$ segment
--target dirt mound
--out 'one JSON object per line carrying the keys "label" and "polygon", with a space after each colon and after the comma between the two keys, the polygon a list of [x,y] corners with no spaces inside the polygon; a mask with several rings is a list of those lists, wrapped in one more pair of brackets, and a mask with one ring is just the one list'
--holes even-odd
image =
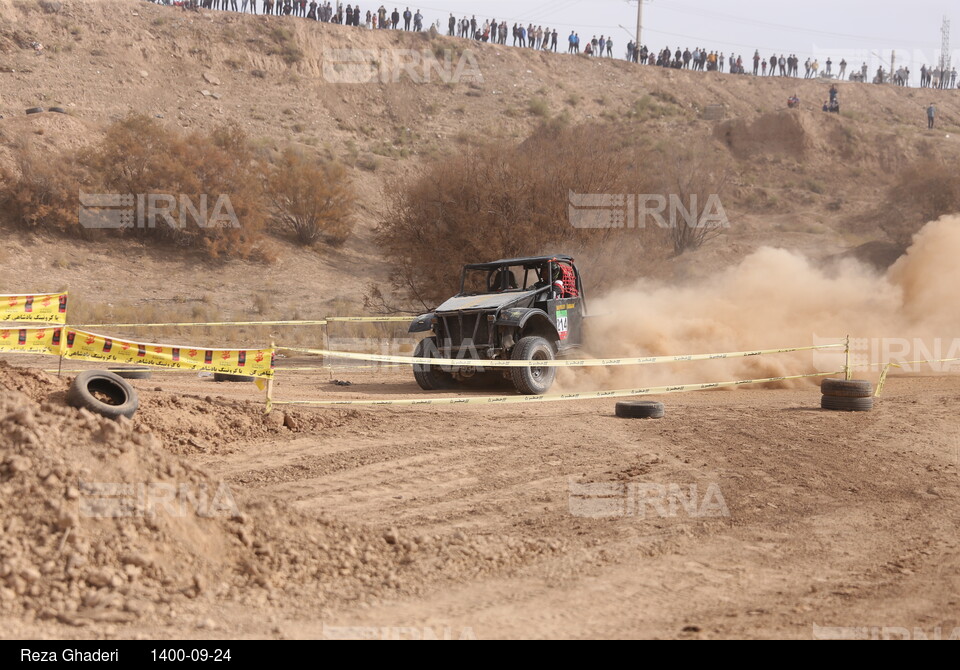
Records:
{"label": "dirt mound", "polygon": [[[203,417],[202,401],[147,400],[146,422],[112,421],[62,403],[63,382],[42,372],[21,371],[2,364],[0,368],[0,580],[0,612],[81,625],[97,622],[128,623],[146,616],[166,622],[208,611],[212,602],[232,601],[255,606],[284,602],[285,594],[321,604],[344,600],[374,601],[393,591],[418,592],[427,575],[452,578],[522,565],[563,549],[558,541],[468,536],[458,532],[449,537],[416,536],[390,528],[358,527],[299,512],[280,503],[251,500],[166,449],[146,425],[166,412],[185,425]],[[216,426],[226,426],[225,416],[254,434],[257,430],[221,407]]]}
{"label": "dirt mound", "polygon": [[743,159],[759,154],[779,154],[799,157],[812,147],[814,143],[801,112],[790,110],[783,110],[776,112],[765,114],[753,120],[733,119],[722,122],[717,125],[715,134],[730,150],[737,157]]}
{"label": "dirt mound", "polygon": [[265,417],[263,403],[250,401],[229,401],[222,397],[181,396],[173,394],[153,392],[142,394],[140,408],[135,418],[136,425],[152,432],[160,439],[167,450],[177,454],[194,453],[218,454],[231,452],[239,442],[262,439],[287,433],[312,432],[323,430],[338,425],[335,417],[312,417],[308,420],[298,412],[279,412]]}

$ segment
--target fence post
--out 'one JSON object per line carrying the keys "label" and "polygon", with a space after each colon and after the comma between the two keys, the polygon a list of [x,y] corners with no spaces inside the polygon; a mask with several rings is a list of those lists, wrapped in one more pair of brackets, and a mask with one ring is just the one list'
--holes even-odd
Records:
{"label": "fence post", "polygon": [[846,338],[846,344],[845,353],[846,357],[845,364],[845,377],[847,381],[853,380],[853,371],[851,365],[851,349],[850,345],[851,339],[849,334]]}
{"label": "fence post", "polygon": [[[329,351],[329,317],[324,317],[324,323],[322,326],[322,351]],[[327,369],[331,380],[333,376],[332,369],[328,364],[326,354],[322,358],[321,366]]]}
{"label": "fence post", "polygon": [[[272,411],[273,392],[274,376],[276,375],[276,371],[274,368],[274,375],[267,379],[266,388],[266,405],[265,414],[269,415]],[[275,356],[275,348],[276,350],[275,342],[271,342],[270,347],[274,352]]]}

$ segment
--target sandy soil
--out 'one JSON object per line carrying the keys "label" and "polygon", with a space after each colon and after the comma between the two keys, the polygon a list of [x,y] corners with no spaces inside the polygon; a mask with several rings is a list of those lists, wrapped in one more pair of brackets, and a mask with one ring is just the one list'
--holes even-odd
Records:
{"label": "sandy soil", "polygon": [[[667,418],[649,422],[616,419],[612,401],[560,403],[535,407],[297,409],[289,427],[251,439],[207,437],[181,449],[168,427],[152,425],[166,447],[230,485],[242,507],[280,500],[308,518],[329,518],[385,542],[408,541],[481,552],[482,559],[428,569],[430,558],[414,553],[396,570],[396,589],[361,587],[347,597],[317,599],[305,582],[302,598],[287,592],[253,613],[229,597],[200,602],[162,624],[143,619],[84,628],[21,618],[5,618],[4,636],[317,637],[697,637],[812,637],[817,626],[943,629],[945,638],[960,624],[960,549],[955,532],[960,454],[954,405],[960,393],[956,377],[893,377],[875,412],[856,415],[821,412],[817,388],[702,393],[667,397]],[[626,503],[631,515],[584,519],[577,484],[614,483],[629,491],[652,490],[641,485],[697,485],[696,510]],[[402,372],[337,372],[358,385],[346,389],[330,385],[327,374],[282,376],[277,395],[341,398],[407,396],[421,393]],[[250,387],[217,385],[191,376],[174,374],[138,384],[149,408],[172,396],[213,396],[213,412],[229,419],[231,401],[257,399]],[[188,408],[173,414],[190,422]],[[149,409],[139,423],[155,421]]]}

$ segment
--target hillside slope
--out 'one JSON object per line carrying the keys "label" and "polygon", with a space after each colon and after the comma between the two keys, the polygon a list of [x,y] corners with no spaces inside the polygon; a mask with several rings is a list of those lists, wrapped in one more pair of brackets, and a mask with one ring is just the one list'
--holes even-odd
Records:
{"label": "hillside slope", "polygon": [[[31,0],[0,0],[0,163],[12,165],[18,149],[28,143],[50,153],[96,141],[106,124],[131,112],[145,113],[173,127],[208,130],[223,125],[243,128],[267,156],[292,143],[350,165],[361,194],[361,222],[353,239],[340,251],[303,252],[282,244],[281,261],[273,267],[252,269],[265,283],[250,287],[251,268],[241,262],[208,271],[211,281],[194,282],[199,269],[192,261],[169,261],[163,251],[111,245],[20,238],[0,262],[7,267],[29,252],[38,260],[5,287],[11,291],[80,286],[85,293],[102,290],[102,277],[130,271],[129,258],[150,258],[113,298],[127,301],[172,298],[171,277],[179,294],[195,290],[241,306],[230,315],[249,313],[250,299],[268,283],[287,294],[308,288],[295,302],[301,315],[328,309],[336,297],[356,304],[368,282],[384,282],[388,270],[370,237],[390,190],[428,161],[470,150],[478,141],[517,143],[548,117],[575,124],[599,120],[640,122],[659,141],[680,143],[693,136],[714,136],[738,162],[732,200],[739,224],[727,239],[673,264],[680,275],[729,263],[767,243],[796,249],[825,258],[883,237],[868,225],[850,223],[874,207],[897,170],[922,154],[960,152],[960,104],[955,91],[928,91],[840,82],[843,116],[825,115],[818,110],[828,85],[818,82],[673,71],[612,60],[539,53],[424,34],[361,30],[286,17],[258,17],[219,12],[187,12],[133,0],[38,2]],[[330,83],[329,49],[367,49],[388,58],[391,49],[417,50],[425,59],[449,49],[458,60],[467,46],[481,75],[453,83],[439,81],[359,84]],[[926,131],[923,109],[933,99],[940,108],[941,130]],[[70,115],[24,115],[25,108],[64,106]],[[704,120],[703,109],[721,104],[725,121]],[[784,111],[786,97],[795,93],[805,102],[801,111]],[[35,41],[45,45],[39,56],[30,45]]]}

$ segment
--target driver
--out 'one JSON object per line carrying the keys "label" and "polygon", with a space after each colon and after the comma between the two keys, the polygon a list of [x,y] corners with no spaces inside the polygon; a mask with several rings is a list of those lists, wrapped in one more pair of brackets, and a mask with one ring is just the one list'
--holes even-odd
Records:
{"label": "driver", "polygon": [[552,284],[554,295],[554,299],[559,299],[563,297],[564,289],[563,275],[560,266],[554,264],[552,274]]}
{"label": "driver", "polygon": [[516,289],[518,286],[513,272],[506,268],[500,268],[495,273],[492,278],[490,287],[492,291],[498,292],[502,292],[506,290]]}

